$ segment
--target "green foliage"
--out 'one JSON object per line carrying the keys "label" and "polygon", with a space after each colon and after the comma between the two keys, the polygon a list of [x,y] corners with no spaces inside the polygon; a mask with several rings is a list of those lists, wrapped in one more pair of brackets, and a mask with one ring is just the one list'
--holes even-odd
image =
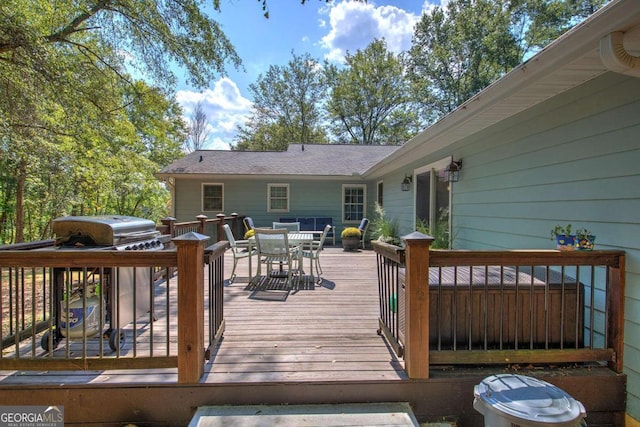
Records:
{"label": "green foliage", "polygon": [[324,94],[318,62],[308,54],[300,55],[292,53],[293,57],[286,66],[271,66],[265,75],[260,75],[256,83],[249,85],[254,99],[251,116],[246,125],[238,127],[238,134],[234,148],[238,150],[267,151],[285,151],[289,142],[308,143],[325,143],[327,139],[322,127],[323,113],[321,106],[324,101]]}
{"label": "green foliage", "polygon": [[515,51],[515,42],[510,32],[510,15],[505,2],[497,2],[490,0],[454,0],[447,3],[447,7],[435,7],[431,13],[424,14],[415,29],[413,43],[410,52],[408,73],[416,99],[420,100],[426,112],[426,119],[431,122],[452,111],[472,96],[497,79],[520,62]]}
{"label": "green foliage", "polygon": [[451,0],[445,7],[439,6],[424,14],[415,28],[412,46],[409,53],[407,74],[411,82],[412,94],[421,107],[423,118],[428,122],[433,122],[452,111],[564,32],[577,22],[600,7],[607,0],[587,0],[578,2],[559,0],[518,0],[506,1],[484,0]]}
{"label": "green foliage", "polygon": [[396,221],[387,217],[385,212],[381,205],[376,202],[374,215],[371,221],[371,228],[372,238],[382,242],[391,244],[402,247],[403,243],[398,234],[398,225]]}
{"label": "green foliage", "polygon": [[581,228],[576,230],[575,234],[578,240],[588,239],[591,236],[593,236],[593,232],[590,230],[585,228]]}
{"label": "green foliage", "polygon": [[[153,77],[158,85],[170,87],[174,80],[169,63],[175,62],[184,66],[190,74],[192,83],[201,86],[220,73],[227,62],[237,66],[239,59],[217,24],[202,13],[203,2],[197,0],[157,2],[149,0],[133,0],[96,2],[78,1],[7,0],[0,3],[0,118],[0,238],[3,243],[51,237],[51,219],[68,214],[89,214],[118,213],[157,219],[167,214],[169,193],[153,174],[182,155],[181,145],[186,135],[181,109],[170,93],[135,80],[125,72],[123,51],[136,59],[131,65],[142,73]],[[218,0],[213,7],[219,11]]]}
{"label": "green foliage", "polygon": [[553,240],[555,240],[557,236],[571,236],[572,225],[568,223],[566,227],[564,227],[560,225],[556,225],[550,232],[552,241]]}
{"label": "green foliage", "polygon": [[363,144],[400,144],[409,139],[411,132],[418,128],[417,118],[410,105],[407,81],[404,76],[404,69],[401,59],[387,50],[385,40],[374,40],[365,50],[346,55],[344,68],[326,64],[324,73],[326,84],[331,94],[326,108],[332,123],[332,132],[339,142]]}
{"label": "green foliage", "polygon": [[450,249],[450,238],[448,218],[440,216],[433,227],[429,227],[428,222],[418,218],[416,220],[416,230],[422,233],[435,238],[430,247],[433,249]]}

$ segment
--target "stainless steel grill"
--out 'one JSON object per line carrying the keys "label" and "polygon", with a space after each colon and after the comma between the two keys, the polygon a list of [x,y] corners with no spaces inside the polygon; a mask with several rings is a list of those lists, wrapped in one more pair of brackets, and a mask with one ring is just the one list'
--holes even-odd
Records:
{"label": "stainless steel grill", "polygon": [[112,215],[110,216],[71,216],[55,219],[53,223],[53,230],[56,237],[56,246],[67,248],[106,249],[125,250],[157,250],[163,248],[160,232],[156,230],[154,222],[146,219],[128,216]]}
{"label": "stainless steel grill", "polygon": [[[70,216],[54,219],[55,250],[110,250],[125,251],[136,250],[155,251],[163,249],[168,236],[163,236],[156,229],[154,222],[146,219],[128,216],[112,215],[108,216]],[[153,268],[118,267],[120,268],[101,269],[94,275],[102,286],[103,300],[107,308],[106,313],[109,323],[109,327],[105,334],[109,339],[109,344],[114,351],[124,344],[125,334],[122,329],[142,315],[147,313],[153,318],[152,305],[154,281]],[[55,316],[57,326],[52,342],[47,335],[42,341],[42,347],[47,351],[52,343],[54,348],[63,337],[72,337],[67,319],[72,316],[72,307],[64,297],[78,291],[69,287],[81,288],[79,294],[85,298],[84,304],[79,303],[81,317],[88,317],[88,313],[82,313],[83,307],[87,306],[86,298],[90,291],[86,289],[88,281],[86,272],[90,267],[76,270],[59,269],[54,276]]]}

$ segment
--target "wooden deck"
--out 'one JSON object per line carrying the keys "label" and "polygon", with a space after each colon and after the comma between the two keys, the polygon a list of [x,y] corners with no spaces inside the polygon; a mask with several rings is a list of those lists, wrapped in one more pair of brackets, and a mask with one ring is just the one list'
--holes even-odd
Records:
{"label": "wooden deck", "polygon": [[[0,401],[5,405],[64,405],[66,425],[122,425],[128,422],[144,425],[185,426],[198,407],[207,405],[306,404],[321,403],[410,402],[419,421],[456,420],[460,426],[483,426],[483,417],[472,408],[474,385],[487,375],[497,373],[496,369],[476,370],[456,370],[445,366],[433,371],[429,380],[407,380],[402,363],[377,333],[379,309],[375,255],[373,251],[344,252],[339,247],[329,247],[322,253],[323,281],[319,287],[307,278],[298,289],[286,290],[276,283],[248,284],[247,260],[240,260],[237,280],[225,288],[225,313],[226,327],[223,340],[214,352],[200,383],[193,385],[177,385],[177,369],[113,371],[0,372]],[[554,383],[586,405],[591,425],[623,425],[619,420],[624,411],[625,375],[615,375],[606,368],[531,370],[532,375]],[[225,277],[229,276],[233,261],[230,253],[225,258]],[[524,367],[511,370],[496,368],[501,371],[526,373]]]}
{"label": "wooden deck", "polygon": [[[225,316],[226,326],[223,340],[213,353],[201,382],[224,384],[240,382],[279,382],[397,380],[406,379],[402,364],[377,331],[378,325],[378,297],[375,255],[372,251],[344,252],[341,248],[331,247],[324,250],[321,260],[324,271],[322,283],[318,284],[306,275],[294,289],[287,289],[278,279],[249,284],[247,259],[239,261],[236,280],[225,287]],[[0,371],[0,379],[4,384],[85,383],[176,383],[177,369],[156,369],[139,371],[100,371],[22,372]],[[225,256],[225,277],[230,275],[233,261],[232,256]],[[161,318],[156,323],[161,326],[166,322]],[[58,350],[64,352],[64,342]],[[306,262],[304,267],[309,273],[309,266]]]}
{"label": "wooden deck", "polygon": [[[328,381],[393,380],[406,379],[401,362],[377,333],[379,308],[375,256],[372,251],[346,252],[334,247],[324,249],[321,259],[324,271],[323,280],[320,285],[314,284],[310,277],[305,277],[298,289],[286,290],[276,282],[264,282],[248,286],[246,260],[240,260],[241,269],[235,282],[226,288],[225,312],[226,326],[224,338],[203,381],[208,382]],[[309,273],[309,265],[303,266]]]}

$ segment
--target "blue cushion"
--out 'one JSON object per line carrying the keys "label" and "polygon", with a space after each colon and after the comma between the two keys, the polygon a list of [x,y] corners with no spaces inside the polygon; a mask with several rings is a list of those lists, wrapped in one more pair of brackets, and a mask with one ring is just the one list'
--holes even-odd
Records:
{"label": "blue cushion", "polygon": [[315,224],[317,230],[320,231],[324,230],[325,226],[328,225],[333,225],[332,222],[332,218],[330,217],[317,217],[315,221],[316,226]]}
{"label": "blue cushion", "polygon": [[300,224],[300,230],[303,231],[312,231],[316,230],[315,218],[297,218],[297,219]]}

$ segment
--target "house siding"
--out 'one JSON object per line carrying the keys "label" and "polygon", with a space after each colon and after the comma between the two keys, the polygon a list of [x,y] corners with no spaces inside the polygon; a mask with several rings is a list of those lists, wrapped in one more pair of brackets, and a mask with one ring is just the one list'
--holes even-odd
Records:
{"label": "house siding", "polygon": [[[628,414],[640,420],[640,136],[640,80],[608,72],[602,76],[448,147],[447,153],[439,152],[410,165],[416,168],[440,159],[446,154],[464,160],[459,182],[452,184],[452,217],[455,249],[493,249],[554,248],[549,231],[557,224],[572,224],[573,229],[587,227],[597,236],[596,249],[620,249],[626,251],[625,336],[624,366],[628,379]],[[385,207],[399,219],[406,218],[404,194],[397,189],[397,198],[385,195]],[[385,177],[399,183],[403,170],[394,175]],[[411,222],[403,220],[402,229],[406,231]]]}
{"label": "house siding", "polygon": [[[257,227],[270,227],[273,222],[285,217],[331,217],[335,228],[338,241],[340,232],[344,227],[358,225],[358,223],[342,223],[342,188],[344,184],[366,185],[366,200],[367,204],[365,215],[371,215],[373,211],[373,203],[375,199],[375,184],[364,182],[360,180],[296,180],[276,178],[266,179],[231,178],[227,176],[218,178],[190,179],[176,179],[176,217],[178,221],[191,221],[198,215],[203,214],[213,218],[218,212],[201,212],[201,183],[224,183],[224,213],[228,215],[234,212],[243,215],[252,217]],[[274,183],[283,184],[289,184],[290,193],[289,212],[267,212],[267,186]]]}

